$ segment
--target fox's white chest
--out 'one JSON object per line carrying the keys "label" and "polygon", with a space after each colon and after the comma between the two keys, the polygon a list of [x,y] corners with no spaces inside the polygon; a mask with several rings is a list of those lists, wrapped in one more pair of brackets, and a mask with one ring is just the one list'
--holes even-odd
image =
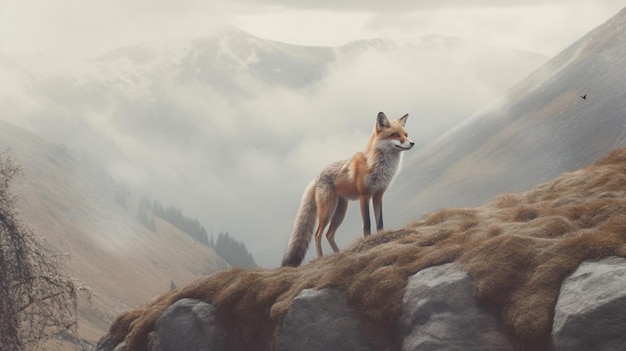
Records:
{"label": "fox's white chest", "polygon": [[371,171],[367,176],[365,180],[365,185],[372,191],[384,190],[389,187],[400,169],[402,157],[402,153],[393,153],[391,154],[383,154],[369,160],[368,164],[371,170]]}

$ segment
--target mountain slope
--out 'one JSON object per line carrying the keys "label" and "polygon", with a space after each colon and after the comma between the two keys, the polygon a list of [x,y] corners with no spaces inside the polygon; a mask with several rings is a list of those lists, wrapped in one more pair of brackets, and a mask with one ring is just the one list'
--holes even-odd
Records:
{"label": "mountain slope", "polygon": [[[626,75],[626,9],[570,46],[512,89],[502,98],[487,106],[462,124],[407,159],[404,169],[396,182],[406,185],[394,193],[394,199],[409,202],[411,215],[441,207],[470,206],[483,202],[501,192],[525,190],[532,185],[549,179],[565,171],[573,170],[590,163],[617,147],[626,146],[626,84],[622,78]],[[403,218],[409,218],[408,213],[399,208]],[[407,192],[417,196],[404,196]]]}
{"label": "mountain slope", "polygon": [[[172,280],[179,285],[197,277],[226,267],[225,262],[217,256],[213,250],[193,240],[167,223],[157,219],[157,231],[153,232],[142,226],[136,219],[137,203],[132,194],[116,183],[100,168],[83,157],[77,156],[64,147],[50,143],[10,124],[0,121],[0,151],[8,152],[13,161],[23,169],[23,176],[16,178],[13,191],[19,197],[18,206],[22,218],[52,251],[66,257],[67,272],[83,286],[79,307],[79,335],[93,343],[108,326],[112,317],[119,311],[148,302],[155,295],[169,289]],[[115,200],[121,196],[127,199],[125,207]]]}

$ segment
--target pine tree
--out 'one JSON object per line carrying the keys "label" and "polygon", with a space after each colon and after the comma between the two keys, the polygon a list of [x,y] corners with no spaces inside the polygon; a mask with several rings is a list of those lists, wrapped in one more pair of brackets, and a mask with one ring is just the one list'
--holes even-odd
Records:
{"label": "pine tree", "polygon": [[229,236],[228,232],[221,232],[218,236],[215,246],[215,249],[219,256],[223,258],[231,267],[246,268],[255,268],[257,266],[252,256],[248,251],[244,244],[233,239]]}

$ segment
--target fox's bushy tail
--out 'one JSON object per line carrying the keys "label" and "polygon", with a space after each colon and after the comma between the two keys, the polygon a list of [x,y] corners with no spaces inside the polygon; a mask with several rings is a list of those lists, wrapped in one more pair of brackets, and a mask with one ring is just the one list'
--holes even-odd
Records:
{"label": "fox's bushy tail", "polygon": [[296,215],[294,224],[282,262],[282,266],[289,266],[296,267],[300,265],[304,258],[313,234],[313,230],[315,225],[316,219],[317,209],[315,201],[315,196],[316,180],[314,180],[306,188],[302,196],[300,206]]}

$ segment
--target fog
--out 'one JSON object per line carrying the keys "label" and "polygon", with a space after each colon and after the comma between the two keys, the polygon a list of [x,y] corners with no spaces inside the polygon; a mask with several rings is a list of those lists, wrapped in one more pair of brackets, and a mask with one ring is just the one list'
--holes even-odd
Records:
{"label": "fog", "polygon": [[[297,46],[286,49],[293,72],[278,72],[284,81],[268,81],[265,77],[278,73],[255,63],[272,62],[276,43],[248,36],[242,42],[260,44],[252,48],[232,47],[217,36],[218,50],[210,52],[200,39],[212,38],[222,20],[202,28],[195,41],[186,36],[165,40],[130,32],[128,40],[150,40],[149,49],[132,46],[125,51],[88,60],[40,55],[6,55],[0,59],[0,110],[4,119],[99,161],[117,181],[128,186],[135,194],[182,208],[183,214],[198,218],[209,232],[227,231],[235,238],[244,242],[260,265],[274,266],[279,263],[303,189],[330,162],[348,158],[365,147],[378,111],[383,111],[393,119],[408,113],[407,130],[419,149],[498,97],[546,61],[548,56],[517,50],[515,45],[489,45],[481,41],[437,36],[417,36],[385,42],[382,49],[362,43],[351,49],[327,48],[332,55],[303,59]],[[352,203],[346,224],[338,230],[338,243],[343,247],[360,235],[359,213]],[[264,11],[238,16],[234,21],[249,30],[282,11]],[[399,4],[397,9],[368,17],[361,33],[369,33],[379,20],[408,6]],[[328,5],[315,11],[338,11],[348,18],[378,9],[368,7],[351,12]],[[24,32],[24,42],[19,50],[6,33],[5,27],[4,47],[15,47],[19,53],[27,49],[31,31]],[[176,10],[186,19],[193,2]],[[418,19],[422,11],[443,11],[443,8],[415,8]],[[3,14],[22,7],[10,1]],[[225,64],[203,77],[205,67]],[[231,19],[232,8],[223,7],[224,19]],[[167,10],[166,2],[159,2],[155,9]],[[152,16],[153,23],[160,23],[162,14]],[[112,6],[105,16],[112,16],[117,10]],[[388,227],[399,227],[405,223],[386,223]],[[289,11],[306,11],[307,4]],[[80,49],[87,56],[97,49]],[[139,1],[132,6],[135,12],[141,8]],[[287,6],[277,1],[266,6]],[[108,48],[115,48],[117,41],[111,40]],[[547,2],[551,14],[555,2]],[[243,6],[244,0],[232,6]]]}
{"label": "fog", "polygon": [[[11,79],[15,88],[4,92],[4,119],[99,161],[116,180],[142,196],[181,208],[186,215],[198,218],[209,232],[227,231],[238,240],[242,240],[261,264],[276,265],[284,248],[303,188],[327,165],[337,160],[348,158],[365,147],[379,110],[393,119],[409,113],[408,132],[419,148],[466,118],[546,60],[545,56],[445,37],[428,37],[408,42],[386,42],[380,50],[379,44],[342,50],[327,49],[338,53],[322,63],[319,77],[302,81],[298,71],[286,78],[297,81],[265,82],[255,68],[229,67],[228,81],[184,80],[188,73],[206,65],[206,60],[187,65],[158,57],[151,63],[138,65],[132,59],[140,48],[132,48],[113,59],[84,60],[72,65],[42,57],[18,61],[23,76],[5,64],[5,79]],[[158,50],[165,57],[196,57],[207,39]],[[352,242],[360,230],[346,228],[355,235],[338,235],[341,244]],[[347,222],[358,223],[358,211],[351,210]],[[219,39],[223,48],[240,41]],[[250,53],[239,47],[229,47],[232,52]],[[303,64],[297,60],[290,64]]]}
{"label": "fog", "polygon": [[489,0],[411,1],[402,0],[384,1],[321,1],[249,0],[216,0],[212,1],[184,0],[177,1],[167,0],[150,1],[144,0],[108,1],[60,0],[52,2],[44,0],[0,0],[0,52],[20,53],[43,53],[55,56],[72,57],[95,57],[108,50],[133,44],[208,32],[225,24],[233,24],[261,37],[302,45],[342,45],[357,39],[394,36],[413,37],[431,34],[440,34],[480,40],[497,45],[505,45],[549,55],[554,55],[575,40],[619,11],[624,5],[622,0],[528,0],[509,2]]}

